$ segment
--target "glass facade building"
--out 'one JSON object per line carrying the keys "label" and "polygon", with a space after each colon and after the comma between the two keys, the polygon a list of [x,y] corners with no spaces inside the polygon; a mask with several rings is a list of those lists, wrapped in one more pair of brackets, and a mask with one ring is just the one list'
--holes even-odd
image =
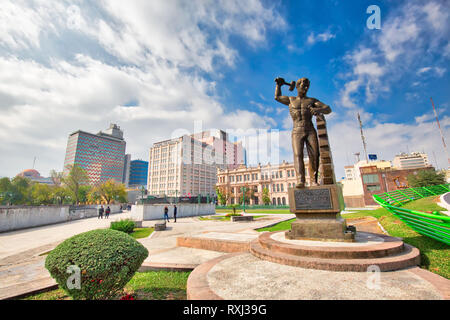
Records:
{"label": "glass facade building", "polygon": [[146,186],[147,184],[148,170],[148,164],[150,164],[146,161],[140,160],[132,160],[130,163],[129,187],[142,186]]}

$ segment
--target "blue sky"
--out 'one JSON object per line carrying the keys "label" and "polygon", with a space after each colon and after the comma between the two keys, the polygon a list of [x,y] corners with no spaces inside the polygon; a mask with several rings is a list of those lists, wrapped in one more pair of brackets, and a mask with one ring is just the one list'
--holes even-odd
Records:
{"label": "blue sky", "polygon": [[[0,15],[0,104],[0,176],[12,176],[31,166],[36,155],[36,167],[44,176],[52,169],[62,170],[68,134],[79,129],[94,132],[107,128],[110,122],[115,122],[124,130],[128,152],[135,158],[146,159],[152,143],[169,137],[183,128],[192,132],[195,120],[202,120],[202,127],[236,130],[267,129],[280,131],[280,160],[292,161],[290,134],[292,123],[286,107],[274,101],[274,77],[281,76],[290,81],[307,76],[311,81],[309,95],[330,105],[333,112],[328,118],[329,133],[337,177],[343,176],[343,166],[354,161],[353,152],[363,152],[356,115],[359,111],[363,119],[369,152],[389,161],[400,151],[426,151],[432,163],[442,169],[448,165],[430,103],[430,95],[436,104],[445,137],[449,144],[450,114],[450,71],[450,3],[444,0],[422,1],[221,1],[36,1],[4,1]],[[381,30],[366,28],[367,7],[374,4],[381,8]]]}

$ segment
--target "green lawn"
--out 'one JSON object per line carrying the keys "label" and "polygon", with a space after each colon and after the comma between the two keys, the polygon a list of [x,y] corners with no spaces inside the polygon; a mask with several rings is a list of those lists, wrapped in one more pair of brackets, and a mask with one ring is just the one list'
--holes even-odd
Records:
{"label": "green lawn", "polygon": [[296,218],[284,221],[283,221],[273,226],[264,228],[257,229],[257,231],[261,232],[266,231],[272,232],[277,231],[288,230],[291,228],[291,224],[295,219]]}
{"label": "green lawn", "polygon": [[[360,218],[370,216],[376,217],[383,227],[391,236],[403,238],[404,242],[418,248],[421,253],[421,267],[444,277],[450,280],[450,247],[445,244],[428,237],[419,234],[407,226],[399,219],[383,208],[373,210],[363,210],[341,215],[345,218]],[[405,204],[403,207],[408,209],[422,211],[446,211],[442,208],[435,203],[436,196],[432,196]],[[294,219],[282,222],[274,226],[268,228],[258,229],[258,231],[277,231],[290,229],[290,224]]]}
{"label": "green lawn", "polygon": [[[289,209],[246,209],[245,212],[248,213],[257,213],[276,214],[288,214],[290,213]],[[216,209],[216,213],[231,213],[234,211],[231,209]],[[240,209],[236,209],[236,213],[238,213],[242,211],[242,208],[238,208]]]}
{"label": "green lawn", "polygon": [[[125,287],[126,294],[132,294],[136,300],[186,300],[186,286],[188,277],[191,272],[150,271],[152,272],[137,272],[127,285]],[[40,293],[24,297],[23,300],[71,300],[61,288],[49,291]]]}
{"label": "green lawn", "polygon": [[146,237],[150,236],[150,235],[154,230],[154,228],[153,227],[149,228],[134,228],[132,233],[129,235],[136,239],[142,238],[146,238]]}

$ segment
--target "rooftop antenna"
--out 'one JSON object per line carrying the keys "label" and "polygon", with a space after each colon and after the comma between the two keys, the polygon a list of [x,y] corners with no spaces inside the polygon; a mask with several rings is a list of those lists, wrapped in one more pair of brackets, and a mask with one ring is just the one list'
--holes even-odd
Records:
{"label": "rooftop antenna", "polygon": [[434,103],[431,97],[430,98],[433,108],[434,113],[436,118],[436,122],[437,122],[441,137],[445,152],[446,153],[449,165],[450,168],[450,159],[447,148],[442,131],[438,118],[438,114],[435,107]]}
{"label": "rooftop antenna", "polygon": [[436,167],[435,169],[438,170],[438,165],[436,157],[434,150],[432,151],[435,163]]}
{"label": "rooftop antenna", "polygon": [[353,154],[357,157],[357,162],[361,161],[360,160],[360,152],[357,152]]}
{"label": "rooftop antenna", "polygon": [[34,169],[35,168],[36,156],[34,156],[33,164],[32,169]]}
{"label": "rooftop antenna", "polygon": [[360,127],[361,137],[363,144],[364,151],[366,160],[366,163],[368,163],[368,157],[366,147],[365,137],[363,133],[363,127],[360,116],[359,111],[358,114],[357,114]]}

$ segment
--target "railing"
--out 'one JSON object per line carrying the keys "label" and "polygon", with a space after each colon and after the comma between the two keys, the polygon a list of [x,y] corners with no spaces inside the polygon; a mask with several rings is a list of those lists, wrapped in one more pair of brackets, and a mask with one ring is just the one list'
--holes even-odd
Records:
{"label": "railing", "polygon": [[402,205],[411,201],[434,195],[439,195],[450,191],[450,184],[441,185],[403,189],[377,195],[373,195],[374,201],[392,213],[405,223],[408,226],[417,232],[421,234],[450,245],[450,216],[444,215],[436,211],[429,213],[401,208]]}

